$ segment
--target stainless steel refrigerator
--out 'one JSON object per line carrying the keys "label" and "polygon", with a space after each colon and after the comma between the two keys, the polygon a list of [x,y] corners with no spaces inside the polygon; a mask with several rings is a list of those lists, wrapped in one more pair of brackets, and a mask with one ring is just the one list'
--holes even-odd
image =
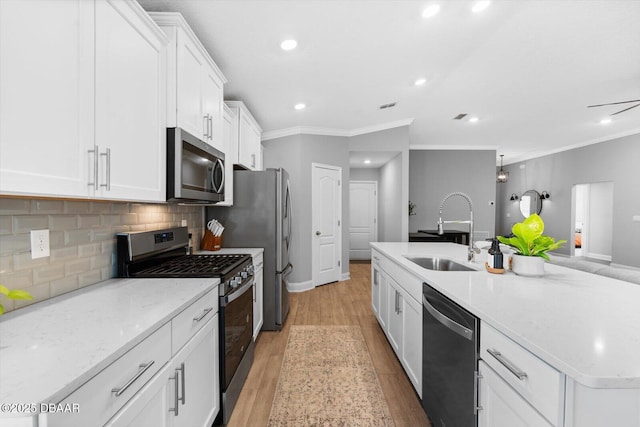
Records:
{"label": "stainless steel refrigerator", "polygon": [[207,221],[215,217],[225,228],[222,238],[222,247],[230,248],[237,247],[264,248],[264,278],[263,287],[264,319],[263,330],[281,330],[289,310],[289,296],[286,286],[286,277],[293,269],[288,255],[291,244],[292,214],[288,172],[283,169],[268,169],[263,171],[235,170],[234,174],[233,207],[207,207],[206,214]]}

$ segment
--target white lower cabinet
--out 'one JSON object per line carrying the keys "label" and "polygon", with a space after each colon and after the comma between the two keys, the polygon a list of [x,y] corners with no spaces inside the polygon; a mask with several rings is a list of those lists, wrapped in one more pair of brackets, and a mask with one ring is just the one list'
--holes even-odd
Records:
{"label": "white lower cabinet", "polygon": [[374,250],[372,254],[372,308],[390,344],[397,356],[418,395],[422,396],[422,305],[416,301],[412,295],[416,290],[408,291],[407,287],[421,286],[421,281],[417,278],[413,279],[403,276],[400,283],[383,269],[390,261]]}
{"label": "white lower cabinet", "polygon": [[484,362],[480,360],[479,365],[479,404],[482,409],[478,411],[478,427],[524,427],[553,426]]}
{"label": "white lower cabinet", "polygon": [[253,297],[253,340],[255,341],[259,334],[263,324],[264,305],[263,304],[263,267],[264,263],[263,261],[264,257],[262,252],[253,258],[254,274]]}
{"label": "white lower cabinet", "polygon": [[208,322],[153,379],[106,424],[109,427],[154,427],[158,426],[175,427],[207,427],[211,425],[219,409],[218,364],[218,315]]}
{"label": "white lower cabinet", "polygon": [[40,414],[39,425],[50,427],[79,427],[103,425],[111,427],[210,427],[220,409],[219,368],[218,289],[217,287],[200,298],[63,400],[60,404],[79,405],[79,412],[71,414]]}

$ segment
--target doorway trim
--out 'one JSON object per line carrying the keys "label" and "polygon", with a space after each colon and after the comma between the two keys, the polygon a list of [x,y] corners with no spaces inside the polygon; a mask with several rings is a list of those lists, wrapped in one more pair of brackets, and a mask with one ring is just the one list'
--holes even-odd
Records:
{"label": "doorway trim", "polygon": [[345,275],[341,272],[343,271],[342,258],[343,222],[342,213],[342,182],[343,180],[342,167],[317,163],[313,162],[311,166],[311,181],[312,215],[310,232],[312,237],[312,281],[314,287],[320,286],[318,275],[318,263],[319,255],[317,252],[316,244],[314,240],[316,219],[315,215],[316,209],[314,209],[315,200],[314,195],[319,190],[314,178],[316,169],[327,169],[337,172],[339,176],[338,184],[337,211],[337,217],[333,219],[337,222],[336,242],[335,243],[338,256],[338,265],[336,281],[344,280]]}

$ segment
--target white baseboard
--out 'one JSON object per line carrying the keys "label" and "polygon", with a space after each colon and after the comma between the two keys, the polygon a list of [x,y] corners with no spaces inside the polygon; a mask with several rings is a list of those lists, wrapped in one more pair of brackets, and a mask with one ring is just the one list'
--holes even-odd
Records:
{"label": "white baseboard", "polygon": [[296,282],[287,282],[287,289],[290,293],[294,293],[307,291],[315,288],[315,287],[312,280],[308,280],[310,281],[299,282],[295,283]]}
{"label": "white baseboard", "polygon": [[611,261],[612,257],[609,255],[600,254],[594,253],[587,253],[582,255],[585,257],[606,261]]}
{"label": "white baseboard", "polygon": [[620,268],[631,270],[640,271],[640,268],[637,267],[620,264],[615,263],[611,263],[610,265],[611,267]]}
{"label": "white baseboard", "polygon": [[345,281],[350,280],[350,272],[345,272],[347,273],[342,273],[341,280],[339,281]]}

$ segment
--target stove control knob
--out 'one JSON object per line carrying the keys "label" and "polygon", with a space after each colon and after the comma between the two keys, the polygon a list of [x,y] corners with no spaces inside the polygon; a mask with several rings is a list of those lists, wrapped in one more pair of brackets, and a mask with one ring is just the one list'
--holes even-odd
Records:
{"label": "stove control knob", "polygon": [[247,271],[242,271],[240,274],[242,279],[246,279],[248,276],[248,275]]}
{"label": "stove control knob", "polygon": [[254,267],[253,265],[249,265],[251,266],[247,267],[247,271],[248,269],[249,274],[253,275],[254,273]]}
{"label": "stove control knob", "polygon": [[240,279],[236,277],[235,277],[230,281],[230,285],[232,288],[236,288],[238,287],[240,283]]}

